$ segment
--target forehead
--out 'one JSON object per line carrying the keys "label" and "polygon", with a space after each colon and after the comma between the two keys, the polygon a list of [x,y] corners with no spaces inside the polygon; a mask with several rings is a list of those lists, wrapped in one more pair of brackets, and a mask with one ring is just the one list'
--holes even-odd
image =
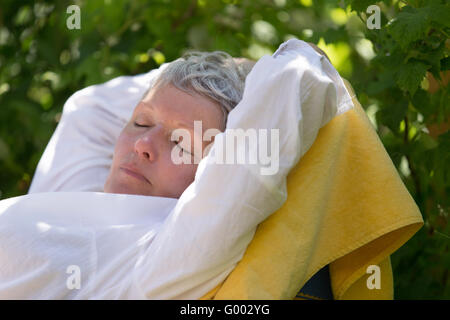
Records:
{"label": "forehead", "polygon": [[148,113],[157,118],[160,122],[175,123],[179,122],[193,126],[193,121],[202,121],[203,128],[221,128],[223,119],[223,115],[219,105],[215,102],[205,97],[198,95],[191,95],[177,88],[170,84],[148,91],[149,92],[137,106],[135,111],[139,112]]}

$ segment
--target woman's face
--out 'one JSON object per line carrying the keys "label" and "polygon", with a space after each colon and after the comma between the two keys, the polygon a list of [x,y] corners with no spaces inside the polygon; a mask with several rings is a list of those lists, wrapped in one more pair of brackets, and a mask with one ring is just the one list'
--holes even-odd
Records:
{"label": "woman's face", "polygon": [[[217,129],[223,132],[223,115],[218,104],[200,95],[194,96],[188,94],[169,84],[150,91],[147,95],[136,107],[130,120],[122,131],[116,143],[112,165],[103,190],[108,193],[118,193],[179,198],[185,189],[193,182],[198,164],[194,164],[194,134],[196,134],[204,150],[211,141],[203,141],[202,137],[204,132],[209,129]],[[188,130],[192,141],[181,141],[177,146],[177,141],[171,141],[172,131],[181,128]],[[189,164],[175,164],[172,158],[172,151],[176,147],[178,152],[192,158]],[[199,136],[199,132],[194,132],[194,121],[201,121],[202,127],[202,136]],[[187,144],[190,144],[190,153],[181,149],[186,149]]]}

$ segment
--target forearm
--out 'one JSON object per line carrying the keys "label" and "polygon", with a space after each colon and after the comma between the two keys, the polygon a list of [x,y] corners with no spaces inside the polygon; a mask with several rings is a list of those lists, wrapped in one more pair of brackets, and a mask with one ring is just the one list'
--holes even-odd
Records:
{"label": "forearm", "polygon": [[77,92],[68,99],[64,106],[61,119],[46,148],[37,167],[28,193],[63,191],[103,191],[103,185],[107,177],[112,160],[115,143],[122,129],[130,117],[134,108],[151,81],[159,71],[156,69],[147,74],[132,77],[128,76],[116,78],[103,84],[88,87]]}

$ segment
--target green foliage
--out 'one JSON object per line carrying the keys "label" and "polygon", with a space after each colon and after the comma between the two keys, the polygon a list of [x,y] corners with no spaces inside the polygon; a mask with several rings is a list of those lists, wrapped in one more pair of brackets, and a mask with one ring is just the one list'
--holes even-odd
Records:
{"label": "green foliage", "polygon": [[[426,226],[392,256],[396,298],[450,298],[449,209],[449,191],[450,136],[449,132],[450,102],[448,91],[450,32],[450,8],[447,0],[344,0],[258,0],[129,0],[19,1],[3,0],[0,13],[0,199],[26,194],[38,161],[57,124],[65,101],[74,92],[89,85],[100,83],[121,75],[131,75],[146,72],[180,56],[187,48],[207,51],[224,50],[234,56],[244,56],[255,60],[274,51],[280,43],[293,36],[319,45],[328,55],[340,73],[352,83],[359,100],[370,116],[384,145],[403,180],[424,216]],[[72,3],[81,7],[81,30],[68,30],[66,9]],[[375,4],[380,7],[381,28],[369,30],[366,26],[367,6]]]}
{"label": "green foliage", "polygon": [[424,77],[425,77],[427,70],[431,67],[419,61],[413,61],[407,63],[401,68],[398,70],[397,81],[398,86],[403,90],[411,93],[411,95],[414,95]]}
{"label": "green foliage", "polygon": [[[415,237],[393,255],[393,266],[396,280],[395,285],[396,297],[405,299],[424,298],[450,298],[449,258],[450,228],[448,223],[449,201],[450,135],[448,131],[450,118],[450,102],[447,83],[449,74],[441,72],[448,70],[450,40],[448,39],[450,19],[450,4],[445,1],[421,1],[384,1],[380,4],[383,21],[387,21],[380,30],[365,30],[365,36],[372,42],[376,55],[365,70],[369,76],[360,86],[354,81],[356,91],[361,95],[366,92],[369,100],[376,104],[378,111],[376,115],[380,137],[413,197],[424,215],[425,225]],[[360,1],[350,1],[352,8],[357,11],[362,21],[367,19]],[[435,132],[435,128],[440,126],[442,130]]]}

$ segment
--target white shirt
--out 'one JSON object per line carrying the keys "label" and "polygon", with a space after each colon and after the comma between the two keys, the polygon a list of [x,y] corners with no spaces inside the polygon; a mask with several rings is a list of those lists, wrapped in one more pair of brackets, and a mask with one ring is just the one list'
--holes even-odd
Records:
{"label": "white shirt", "polygon": [[[228,116],[227,129],[279,129],[279,169],[274,175],[261,175],[262,163],[223,165],[217,163],[216,142],[198,167],[194,181],[178,199],[101,193],[111,164],[115,141],[150,82],[167,64],[144,75],[116,78],[104,84],[89,87],[74,94],[65,104],[61,120],[39,163],[28,195],[0,201],[0,298],[43,299],[198,299],[223,281],[241,259],[259,224],[286,201],[286,176],[312,144],[320,128],[334,117],[354,107],[339,75],[327,60],[303,41],[292,39],[281,45],[272,56],[265,55],[255,65],[246,80],[243,99]],[[81,274],[80,289],[73,288],[75,273],[69,275],[68,271],[79,270]],[[228,130],[217,135],[214,141],[222,141],[231,134]]]}

